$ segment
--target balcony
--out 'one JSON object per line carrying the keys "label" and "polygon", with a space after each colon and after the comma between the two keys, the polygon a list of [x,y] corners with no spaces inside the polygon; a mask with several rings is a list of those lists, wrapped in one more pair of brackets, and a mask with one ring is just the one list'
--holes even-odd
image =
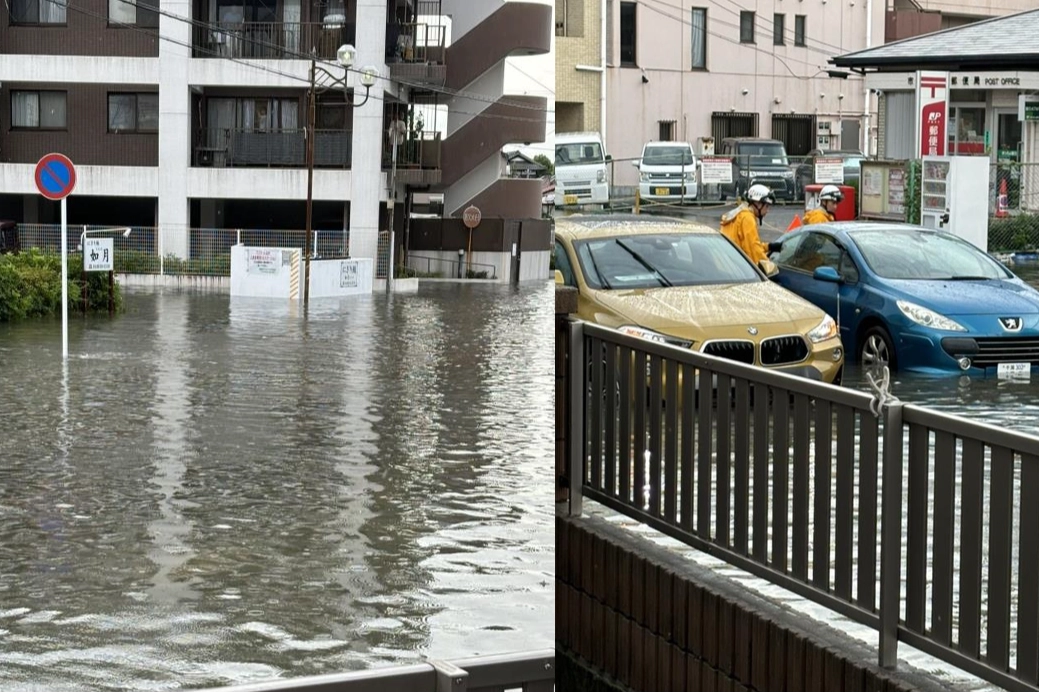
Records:
{"label": "balcony", "polygon": [[[196,135],[193,166],[219,168],[228,167],[305,168],[306,164],[306,131],[302,129],[289,129],[260,131],[241,129],[212,128],[199,131]],[[315,130],[314,167],[346,169],[351,167],[352,141],[352,132],[348,130]]]}
{"label": "balcony", "polygon": [[[437,132],[416,132],[402,144],[398,146],[397,153],[396,182],[411,185],[435,185],[441,183],[441,134]],[[388,147],[384,154],[383,167],[388,170],[392,165],[392,149]]]}
{"label": "balcony", "polygon": [[312,49],[318,59],[335,60],[337,49],[342,45],[355,43],[356,24],[337,20],[321,22],[219,22],[194,26],[193,47],[193,57],[200,58],[276,59],[309,59]]}
{"label": "balcony", "polygon": [[387,26],[386,56],[391,78],[424,84],[444,86],[447,76],[447,69],[445,61],[446,49],[446,27],[442,25],[413,22],[401,24],[391,24]]}

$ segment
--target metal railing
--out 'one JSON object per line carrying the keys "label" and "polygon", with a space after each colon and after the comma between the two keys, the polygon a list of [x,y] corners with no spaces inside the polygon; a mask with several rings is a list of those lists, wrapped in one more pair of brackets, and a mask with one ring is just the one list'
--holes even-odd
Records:
{"label": "metal railing", "polygon": [[390,25],[390,30],[393,41],[388,43],[386,51],[387,57],[392,61],[426,63],[444,63],[446,44],[446,26],[439,24],[431,24],[423,22]]}
{"label": "metal railing", "polygon": [[[397,147],[397,165],[399,169],[417,168],[424,169],[435,169],[441,167],[441,150],[442,146],[441,133],[436,131],[421,131],[410,133],[406,140]],[[392,161],[392,148],[386,148],[383,154],[383,168],[391,166]]]}
{"label": "metal railing", "polygon": [[409,665],[340,674],[308,677],[265,683],[210,689],[209,693],[236,693],[250,691],[457,691],[554,691],[555,659],[554,651],[550,649],[510,654],[474,657],[449,661],[443,660],[432,660],[424,664]]}
{"label": "metal railing", "polygon": [[356,32],[354,23],[331,17],[326,22],[215,22],[196,25],[194,29],[194,57],[274,59],[309,59],[312,49],[318,59],[335,59],[338,48],[345,43],[353,44]]}
{"label": "metal railing", "polygon": [[1037,690],[1039,679],[1039,560],[1034,531],[1039,525],[1039,438],[898,402],[629,336],[575,320],[570,326],[568,360],[570,512],[578,515],[585,496],[879,631],[879,664],[895,667],[899,640],[1010,690]]}
{"label": "metal railing", "polygon": [[[302,128],[292,129],[258,130],[231,128],[208,128],[197,131],[194,164],[201,167],[233,167],[237,166],[266,167],[306,167],[306,130]],[[348,130],[315,130],[314,166],[319,167],[350,168],[352,161],[352,132]]]}
{"label": "metal railing", "polygon": [[[481,278],[496,279],[496,266],[492,264],[467,261],[463,255],[458,260],[446,258],[429,257],[408,253],[407,258],[408,267],[415,271],[424,273],[428,276],[456,277],[461,278],[471,272],[474,278]],[[485,277],[478,277],[481,273]]]}

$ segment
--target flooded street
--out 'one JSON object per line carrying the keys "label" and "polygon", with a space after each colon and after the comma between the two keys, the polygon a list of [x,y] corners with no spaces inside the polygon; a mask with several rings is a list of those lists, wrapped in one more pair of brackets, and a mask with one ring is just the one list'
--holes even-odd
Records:
{"label": "flooded street", "polygon": [[521,288],[425,283],[417,294],[314,301],[307,316],[279,301],[231,299],[226,293],[127,290],[127,313],[114,319],[70,317],[68,373],[62,374],[60,319],[0,326],[2,449],[0,489],[0,690],[89,690],[196,688],[414,662],[549,647],[553,638],[553,412],[551,283]]}

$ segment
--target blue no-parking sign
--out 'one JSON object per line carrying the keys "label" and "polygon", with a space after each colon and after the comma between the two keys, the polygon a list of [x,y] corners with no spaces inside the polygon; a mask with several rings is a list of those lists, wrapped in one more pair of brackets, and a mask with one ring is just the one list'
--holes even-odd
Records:
{"label": "blue no-parking sign", "polygon": [[74,166],[71,160],[63,154],[51,153],[42,157],[37,164],[35,171],[35,183],[40,194],[51,200],[60,200],[68,196],[76,185],[76,174]]}

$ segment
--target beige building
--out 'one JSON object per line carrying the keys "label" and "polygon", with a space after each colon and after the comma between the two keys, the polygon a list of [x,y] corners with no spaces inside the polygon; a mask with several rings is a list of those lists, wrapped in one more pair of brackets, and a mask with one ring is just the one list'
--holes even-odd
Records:
{"label": "beige building", "polygon": [[604,31],[603,16],[604,0],[556,0],[555,20],[556,24],[556,132],[605,131],[605,103],[603,98],[604,80],[603,68],[605,56],[602,38]]}

